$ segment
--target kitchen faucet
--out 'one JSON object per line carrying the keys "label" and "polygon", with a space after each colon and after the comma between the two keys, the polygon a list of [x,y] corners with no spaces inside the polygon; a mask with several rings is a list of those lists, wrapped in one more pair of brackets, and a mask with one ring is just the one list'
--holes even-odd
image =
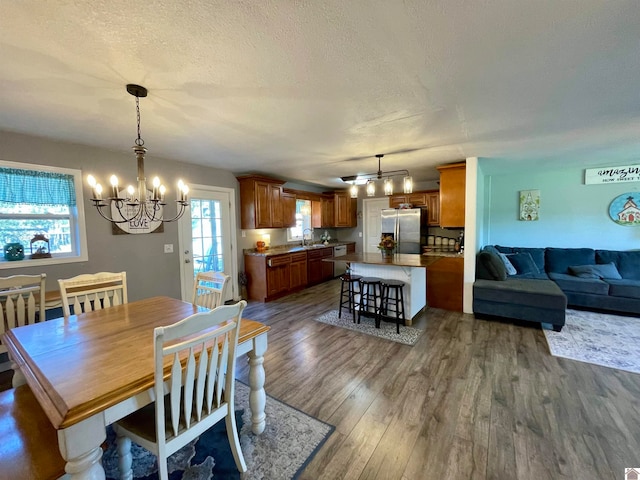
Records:
{"label": "kitchen faucet", "polygon": [[313,241],[313,229],[311,228],[306,228],[303,230],[302,241],[302,246],[305,246],[305,232],[309,231],[309,232],[311,235],[311,244]]}

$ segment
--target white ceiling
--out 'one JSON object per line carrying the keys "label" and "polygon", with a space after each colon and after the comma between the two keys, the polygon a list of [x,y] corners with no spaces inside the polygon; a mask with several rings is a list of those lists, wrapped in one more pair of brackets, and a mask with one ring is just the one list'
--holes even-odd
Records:
{"label": "white ceiling", "polygon": [[382,170],[409,169],[417,181],[438,178],[434,165],[474,156],[491,158],[494,165],[534,160],[540,164],[615,165],[638,161],[640,144],[640,4],[637,0],[403,0],[297,0],[92,0],[0,0],[0,128],[129,152],[135,137],[135,101],[125,90],[126,83],[137,83],[149,88],[149,96],[141,100],[142,132],[151,160],[154,155],[223,168],[237,173],[260,172],[324,186],[342,186],[337,177],[377,171],[376,153],[383,153]]}

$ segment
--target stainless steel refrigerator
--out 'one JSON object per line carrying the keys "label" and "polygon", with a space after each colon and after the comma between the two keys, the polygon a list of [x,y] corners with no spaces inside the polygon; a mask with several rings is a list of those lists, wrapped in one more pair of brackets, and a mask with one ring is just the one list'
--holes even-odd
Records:
{"label": "stainless steel refrigerator", "polygon": [[394,253],[404,253],[417,254],[421,253],[421,245],[426,237],[428,225],[427,212],[427,208],[414,208],[410,209],[384,209],[381,213],[381,232],[383,236],[390,235],[397,241],[397,247]]}

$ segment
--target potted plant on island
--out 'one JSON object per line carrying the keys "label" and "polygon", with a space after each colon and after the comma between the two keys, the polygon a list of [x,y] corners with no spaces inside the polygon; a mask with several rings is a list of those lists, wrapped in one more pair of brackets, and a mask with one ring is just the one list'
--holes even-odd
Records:
{"label": "potted plant on island", "polygon": [[391,257],[396,246],[396,243],[393,237],[388,235],[383,235],[379,244],[378,247],[380,250],[383,258],[391,258]]}

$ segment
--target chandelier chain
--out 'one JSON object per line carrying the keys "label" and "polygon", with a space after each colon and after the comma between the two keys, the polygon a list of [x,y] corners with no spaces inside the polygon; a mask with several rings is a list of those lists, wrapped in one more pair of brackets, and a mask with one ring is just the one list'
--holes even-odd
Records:
{"label": "chandelier chain", "polygon": [[139,96],[137,95],[135,96],[136,100],[136,104],[137,122],[137,138],[134,143],[138,146],[142,146],[144,145],[144,141],[141,137],[141,120],[139,102]]}

